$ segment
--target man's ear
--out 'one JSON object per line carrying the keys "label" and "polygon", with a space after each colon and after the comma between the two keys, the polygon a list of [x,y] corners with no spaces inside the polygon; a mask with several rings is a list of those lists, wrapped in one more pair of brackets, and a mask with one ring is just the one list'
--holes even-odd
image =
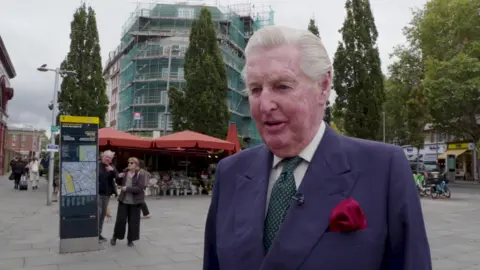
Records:
{"label": "man's ear", "polygon": [[318,82],[319,84],[320,89],[321,93],[320,98],[321,96],[321,100],[320,102],[325,105],[329,99],[332,81],[332,76],[331,71],[329,71],[323,75],[320,81]]}

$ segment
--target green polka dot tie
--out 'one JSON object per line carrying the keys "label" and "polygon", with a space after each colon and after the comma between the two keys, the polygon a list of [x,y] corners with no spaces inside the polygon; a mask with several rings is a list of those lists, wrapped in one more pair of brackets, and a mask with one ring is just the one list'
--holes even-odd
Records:
{"label": "green polka dot tie", "polygon": [[295,157],[282,160],[283,165],[283,169],[281,174],[275,183],[272,190],[268,206],[264,227],[264,234],[263,238],[265,253],[267,253],[282,224],[290,204],[293,196],[295,196],[297,190],[293,173],[296,167],[301,163],[303,159],[299,157]]}

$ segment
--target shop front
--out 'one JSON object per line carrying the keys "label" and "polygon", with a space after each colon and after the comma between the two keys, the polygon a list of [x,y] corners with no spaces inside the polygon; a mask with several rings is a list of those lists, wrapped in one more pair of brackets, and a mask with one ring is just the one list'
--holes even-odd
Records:
{"label": "shop front", "polygon": [[470,180],[472,175],[472,155],[474,144],[466,142],[457,142],[453,143],[449,143],[447,146],[447,151],[438,157],[439,164],[445,164],[445,161],[449,155],[450,156],[455,158],[455,178],[462,180]]}
{"label": "shop front", "polygon": [[13,97],[14,93],[14,89],[10,86],[10,79],[12,79],[16,76],[16,72],[10,58],[2,38],[0,35],[0,175],[3,175],[8,167],[8,162],[11,160],[5,160],[6,156],[5,154],[6,150],[7,119],[8,119],[7,107],[8,103]]}
{"label": "shop front", "polygon": [[417,156],[421,158],[419,159],[424,162],[436,162],[437,158],[437,156],[442,155],[447,149],[447,144],[442,143],[436,144],[425,144],[423,148],[418,151],[417,148],[410,146],[404,146],[402,147],[406,156],[408,160],[412,161],[417,159]]}

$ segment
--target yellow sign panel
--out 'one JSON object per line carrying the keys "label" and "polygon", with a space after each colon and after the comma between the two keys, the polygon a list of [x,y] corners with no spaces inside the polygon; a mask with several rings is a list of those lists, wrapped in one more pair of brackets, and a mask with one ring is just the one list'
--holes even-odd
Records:
{"label": "yellow sign panel", "polygon": [[99,124],[99,117],[95,117],[77,116],[61,115],[60,118],[60,122],[63,123],[72,123],[91,124]]}
{"label": "yellow sign panel", "polygon": [[469,147],[469,143],[450,143],[452,144],[448,144],[448,148],[449,150],[458,149],[468,149]]}

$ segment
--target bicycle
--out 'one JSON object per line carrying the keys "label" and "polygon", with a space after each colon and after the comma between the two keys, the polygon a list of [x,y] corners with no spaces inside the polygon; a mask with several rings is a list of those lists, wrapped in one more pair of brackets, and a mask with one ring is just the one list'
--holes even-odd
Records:
{"label": "bicycle", "polygon": [[447,197],[445,198],[450,198],[451,196],[451,192],[447,186],[448,180],[442,179],[436,183],[436,184],[431,187],[430,192],[432,199],[436,199],[440,196]]}

